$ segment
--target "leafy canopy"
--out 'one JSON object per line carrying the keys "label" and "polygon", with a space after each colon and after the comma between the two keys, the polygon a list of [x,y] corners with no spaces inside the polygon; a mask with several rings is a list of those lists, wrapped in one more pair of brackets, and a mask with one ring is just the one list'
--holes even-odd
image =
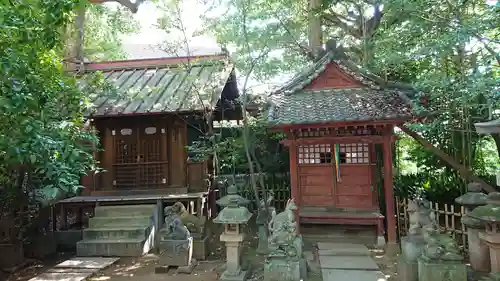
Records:
{"label": "leafy canopy", "polygon": [[36,188],[54,196],[59,193],[66,194],[74,194],[79,188],[80,177],[94,166],[91,151],[92,143],[97,142],[95,136],[83,130],[83,121],[84,95],[79,89],[74,78],[64,72],[61,56],[64,41],[63,32],[73,17],[73,11],[80,5],[77,0],[46,1],[40,0],[9,0],[0,5],[0,67],[2,74],[0,78],[0,185],[6,190],[18,191],[25,187]]}

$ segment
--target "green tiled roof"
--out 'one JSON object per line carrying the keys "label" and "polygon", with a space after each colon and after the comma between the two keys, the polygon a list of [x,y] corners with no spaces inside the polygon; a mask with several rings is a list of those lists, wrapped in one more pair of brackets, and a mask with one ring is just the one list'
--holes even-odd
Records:
{"label": "green tiled roof", "polygon": [[302,91],[292,94],[283,96],[279,99],[275,100],[275,104],[270,111],[270,121],[276,125],[285,124],[305,124],[335,122],[365,121],[397,119],[411,117],[411,110],[401,97],[399,92],[394,90],[377,90],[359,87],[361,88],[343,88],[327,89],[312,91]]}
{"label": "green tiled roof", "polygon": [[[276,125],[307,124],[335,122],[369,121],[403,119],[412,117],[411,102],[401,89],[385,87],[378,84],[371,74],[362,72],[360,68],[352,64],[334,58],[332,54],[328,52],[325,56],[293,78],[278,90],[271,95],[272,104],[268,116],[271,124]],[[310,90],[303,89],[324,72],[329,63],[334,63],[345,73],[361,83],[362,87],[338,88],[329,88]]]}
{"label": "green tiled roof", "polygon": [[104,79],[115,90],[104,93],[89,93],[89,100],[91,104],[91,108],[88,113],[89,116],[109,116],[127,114],[137,114],[167,112],[188,112],[201,111],[207,108],[213,109],[216,105],[226,84],[231,75],[233,68],[227,61],[203,61],[205,62],[194,63],[188,67],[180,64],[169,64],[121,69],[117,68],[104,69],[102,72]]}

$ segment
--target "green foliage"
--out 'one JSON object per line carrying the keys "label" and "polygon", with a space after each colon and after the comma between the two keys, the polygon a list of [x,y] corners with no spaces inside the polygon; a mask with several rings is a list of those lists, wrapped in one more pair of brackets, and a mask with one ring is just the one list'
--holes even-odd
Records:
{"label": "green foliage", "polygon": [[[36,194],[75,194],[80,187],[79,182],[81,176],[94,167],[91,151],[92,144],[97,142],[96,136],[83,130],[84,95],[77,86],[75,79],[64,72],[58,50],[62,49],[62,32],[72,18],[72,12],[79,1],[73,0],[47,1],[35,0],[11,0],[0,5],[0,68],[2,72],[0,82],[0,185],[5,190],[19,191],[23,188],[35,188],[42,192]],[[3,208],[12,207],[3,204]],[[34,193],[29,189],[23,191]],[[43,198],[47,200],[54,198]]]}
{"label": "green foliage", "polygon": [[[209,137],[201,137],[200,140],[193,142],[192,146],[188,147],[189,152],[193,155],[191,159],[196,160],[206,159],[215,154],[217,158],[220,171],[221,174],[249,174],[249,168],[242,133],[242,127],[238,126],[234,127],[216,128],[216,133]],[[275,132],[268,132],[266,123],[263,118],[249,120],[249,142],[259,164],[260,164],[264,173],[277,173],[287,171],[289,158],[288,153],[285,152],[279,142],[283,138],[282,134]]]}
{"label": "green foliage", "polygon": [[134,33],[139,30],[139,24],[132,16],[130,10],[122,6],[114,8],[104,5],[94,5],[87,5],[85,19],[85,29],[84,54],[86,58],[92,61],[117,60],[126,58],[126,54],[122,51],[122,43],[121,36]]}

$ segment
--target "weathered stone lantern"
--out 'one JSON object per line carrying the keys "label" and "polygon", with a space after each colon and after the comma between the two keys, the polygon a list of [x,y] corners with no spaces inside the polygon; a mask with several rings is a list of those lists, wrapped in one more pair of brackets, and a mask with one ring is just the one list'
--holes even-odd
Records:
{"label": "weathered stone lantern", "polygon": [[489,247],[490,258],[491,266],[491,272],[495,273],[500,272],[500,192],[493,192],[488,195],[487,200],[487,205],[477,207],[473,211],[468,214],[468,216],[474,219],[477,219],[485,223],[485,232],[480,232],[479,235],[480,239],[486,243]]}
{"label": "weathered stone lantern", "polygon": [[224,231],[220,236],[220,240],[226,243],[226,255],[227,259],[226,264],[226,269],[220,277],[220,280],[229,281],[242,281],[247,279],[247,272],[241,269],[241,244],[244,239],[244,235],[241,230],[242,224],[247,224],[252,215],[246,207],[242,206],[244,202],[248,204],[248,200],[240,196],[236,192],[236,186],[233,185],[228,188],[228,195],[225,196],[217,201],[217,204],[225,207],[214,220],[214,223],[223,224],[225,225]]}
{"label": "weathered stone lantern", "polygon": [[[477,133],[480,134],[485,134],[489,135],[496,134],[500,134],[500,119],[495,119],[497,120],[492,120],[484,122],[476,123],[474,125]],[[496,185],[500,187],[500,167],[497,167],[496,176]]]}
{"label": "weathered stone lantern", "polygon": [[490,272],[489,248],[479,237],[480,232],[484,231],[485,227],[484,222],[478,219],[470,217],[468,214],[476,207],[486,205],[487,199],[487,195],[481,192],[481,187],[479,183],[473,182],[468,184],[467,193],[455,199],[455,202],[465,207],[467,211],[467,214],[462,217],[461,221],[467,228],[468,245],[469,245],[468,250],[472,269],[482,272]]}

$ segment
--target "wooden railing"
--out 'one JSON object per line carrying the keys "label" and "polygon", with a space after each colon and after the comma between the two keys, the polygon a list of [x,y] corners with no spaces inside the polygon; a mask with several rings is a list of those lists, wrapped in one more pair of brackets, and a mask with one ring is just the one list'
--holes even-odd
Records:
{"label": "wooden railing", "polygon": [[[467,234],[465,225],[461,223],[461,218],[466,214],[466,210],[463,206],[451,204],[446,204],[434,202],[430,202],[432,211],[435,213],[438,225],[440,226],[440,230],[448,233],[456,240],[458,244],[466,249],[468,248],[467,241]],[[397,218],[397,228],[399,237],[402,237],[406,235],[409,227],[409,218],[407,210],[409,200],[406,198],[396,198]]]}

